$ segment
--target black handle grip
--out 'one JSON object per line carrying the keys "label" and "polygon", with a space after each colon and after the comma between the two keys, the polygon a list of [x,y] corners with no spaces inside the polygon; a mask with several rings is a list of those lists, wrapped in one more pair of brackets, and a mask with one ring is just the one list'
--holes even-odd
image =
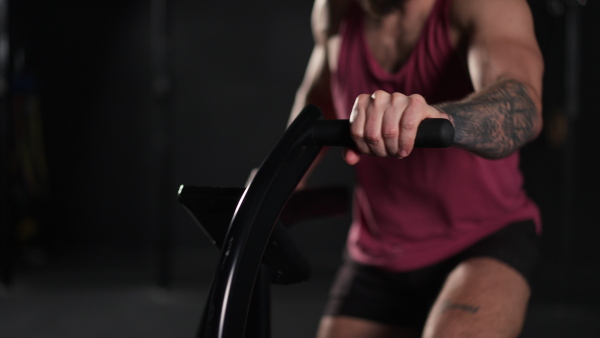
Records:
{"label": "black handle grip", "polygon": [[[415,143],[415,147],[422,148],[444,148],[449,146],[453,143],[454,137],[454,128],[451,122],[446,119],[439,118],[437,119],[426,119],[422,121],[418,128]],[[339,146],[352,148],[356,147],[354,142],[350,134],[350,129],[349,120],[321,120],[316,122],[313,128],[313,137],[315,144],[323,146]]]}

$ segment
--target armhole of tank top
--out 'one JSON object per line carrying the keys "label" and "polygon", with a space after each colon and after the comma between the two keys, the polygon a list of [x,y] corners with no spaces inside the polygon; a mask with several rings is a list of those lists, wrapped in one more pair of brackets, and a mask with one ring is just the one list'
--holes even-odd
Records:
{"label": "armhole of tank top", "polygon": [[327,38],[329,38],[336,35],[340,35],[346,22],[356,6],[358,5],[356,0],[348,0],[342,5],[337,5],[335,10],[340,12],[335,14],[329,13],[328,21],[329,21],[328,27]]}
{"label": "armhole of tank top", "polygon": [[344,12],[339,21],[336,33],[329,36],[328,35],[328,39],[337,39],[336,46],[337,50],[333,51],[330,46],[328,41],[328,53],[335,52],[333,55],[335,58],[335,67],[330,66],[332,65],[331,60],[328,60],[328,65],[329,65],[332,76],[336,75],[338,69],[345,65],[342,51],[343,51],[347,48],[346,43],[348,42],[344,38],[347,33],[348,26],[348,22],[354,19],[358,5],[356,1],[352,0],[347,6],[344,10]]}
{"label": "armhole of tank top", "polygon": [[446,40],[448,45],[453,53],[458,56],[462,53],[461,48],[461,41],[462,39],[459,32],[458,34],[457,39],[458,40],[454,41],[452,34],[455,29],[453,26],[451,14],[452,10],[452,5],[454,4],[454,0],[439,0],[443,2],[443,13],[442,11],[443,22],[445,26],[446,34]]}
{"label": "armhole of tank top", "polygon": [[446,39],[449,49],[453,55],[454,58],[459,62],[465,73],[469,76],[470,73],[468,65],[466,61],[466,47],[460,32],[456,33],[458,34],[456,42],[453,41],[452,32],[454,30],[451,16],[452,6],[454,4],[454,0],[440,0],[444,2],[443,4],[443,17],[446,33]]}

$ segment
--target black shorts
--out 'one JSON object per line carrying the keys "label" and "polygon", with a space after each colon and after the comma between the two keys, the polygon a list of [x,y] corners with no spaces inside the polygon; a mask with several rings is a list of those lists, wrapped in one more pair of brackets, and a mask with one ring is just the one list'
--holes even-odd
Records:
{"label": "black shorts", "polygon": [[526,221],[509,225],[487,237],[455,256],[429,267],[404,273],[395,273],[359,264],[347,258],[339,271],[330,293],[330,297],[325,309],[325,315],[342,315],[360,318],[400,327],[422,329],[432,306],[448,275],[459,263],[471,258],[480,257],[491,257],[499,260],[514,268],[531,284],[532,271],[538,256],[538,238],[533,221]]}

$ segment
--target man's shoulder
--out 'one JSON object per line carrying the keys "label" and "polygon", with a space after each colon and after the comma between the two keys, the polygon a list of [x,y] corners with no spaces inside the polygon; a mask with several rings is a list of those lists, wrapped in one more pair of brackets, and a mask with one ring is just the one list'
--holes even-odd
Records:
{"label": "man's shoulder", "polygon": [[352,3],[357,0],[315,0],[311,18],[313,33],[317,37],[326,39],[338,33],[340,24],[345,17],[348,9]]}
{"label": "man's shoulder", "polygon": [[451,18],[456,24],[465,28],[472,26],[475,21],[486,21],[498,16],[503,13],[510,13],[516,16],[529,14],[529,6],[526,0],[452,0],[450,10],[450,14]]}

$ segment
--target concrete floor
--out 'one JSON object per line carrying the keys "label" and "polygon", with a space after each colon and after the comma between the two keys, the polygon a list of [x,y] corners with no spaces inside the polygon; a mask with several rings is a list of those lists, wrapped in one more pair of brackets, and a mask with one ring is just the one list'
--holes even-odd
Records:
{"label": "concrete floor", "polygon": [[[134,262],[83,262],[71,259],[34,267],[20,268],[12,289],[5,289],[0,297],[0,338],[19,338],[42,337],[46,338],[145,337],[194,337],[207,295],[213,269],[212,263],[202,266],[191,263],[194,259],[174,266],[172,286],[167,290],[157,287],[154,266]],[[314,335],[333,271],[317,271],[315,277],[308,282],[290,286],[274,286],[272,290],[273,326],[273,337],[298,338],[313,337]],[[549,301],[547,297],[534,297],[522,337],[564,337],[591,338],[600,336],[600,307],[589,304],[567,304],[563,302]],[[212,261],[213,257],[205,258],[205,262]]]}

